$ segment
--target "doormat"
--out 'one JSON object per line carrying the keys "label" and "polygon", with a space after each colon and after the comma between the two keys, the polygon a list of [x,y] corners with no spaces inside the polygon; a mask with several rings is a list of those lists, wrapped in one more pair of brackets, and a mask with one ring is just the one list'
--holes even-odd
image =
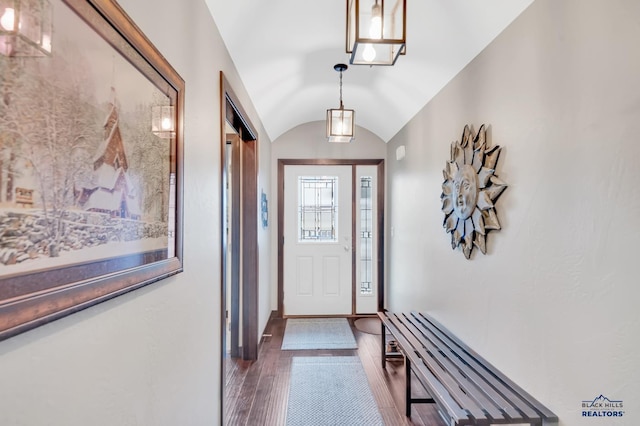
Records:
{"label": "doormat", "polygon": [[361,426],[385,426],[368,383],[366,374],[358,357],[354,356],[320,356],[318,357],[293,357],[292,361],[286,421],[286,426],[309,426],[338,425]]}
{"label": "doormat", "polygon": [[350,326],[346,318],[291,318],[287,320],[281,350],[326,349],[357,349],[357,344]]}

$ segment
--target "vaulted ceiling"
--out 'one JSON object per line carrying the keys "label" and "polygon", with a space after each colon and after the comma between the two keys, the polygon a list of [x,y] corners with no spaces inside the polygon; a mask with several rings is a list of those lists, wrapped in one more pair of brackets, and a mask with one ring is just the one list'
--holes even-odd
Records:
{"label": "vaulted ceiling", "polygon": [[[326,109],[339,107],[339,73],[332,68],[338,63],[348,63],[348,55],[345,51],[346,0],[205,0],[270,139],[274,140],[287,131],[301,124],[325,119]],[[399,58],[395,66],[374,66],[350,65],[343,75],[343,100],[345,108],[356,110],[356,124],[373,132],[387,142],[436,94],[534,0],[407,0],[407,53]]]}

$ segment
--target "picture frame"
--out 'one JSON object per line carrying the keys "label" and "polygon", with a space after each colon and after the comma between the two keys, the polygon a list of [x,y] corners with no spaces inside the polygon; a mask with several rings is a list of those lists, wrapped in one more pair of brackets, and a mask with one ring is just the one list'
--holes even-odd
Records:
{"label": "picture frame", "polygon": [[[8,25],[3,19],[0,38],[5,47],[0,53],[0,176],[0,341],[183,271],[183,126],[185,82],[182,78],[114,0],[16,0],[39,8],[32,14],[41,26],[38,32],[19,33],[27,23]],[[8,13],[6,8],[0,14],[5,19]]]}

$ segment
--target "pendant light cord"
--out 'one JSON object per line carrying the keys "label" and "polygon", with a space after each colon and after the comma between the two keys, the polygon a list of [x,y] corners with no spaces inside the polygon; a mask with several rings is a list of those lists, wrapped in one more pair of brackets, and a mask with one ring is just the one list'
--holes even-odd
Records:
{"label": "pendant light cord", "polygon": [[340,105],[340,109],[343,109],[342,94],[342,75],[343,73],[341,69],[340,74]]}
{"label": "pendant light cord", "polygon": [[340,73],[339,82],[339,87],[340,103],[340,107],[339,109],[343,110],[342,93],[342,85],[343,87],[342,81],[343,75],[343,71],[347,69],[349,67],[345,64],[340,64],[342,63],[334,65],[334,70],[339,72]]}

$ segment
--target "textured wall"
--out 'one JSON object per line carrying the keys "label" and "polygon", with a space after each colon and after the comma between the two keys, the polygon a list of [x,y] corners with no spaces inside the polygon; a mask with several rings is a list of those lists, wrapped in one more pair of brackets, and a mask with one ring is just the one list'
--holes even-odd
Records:
{"label": "textured wall", "polygon": [[[635,305],[640,297],[635,256],[640,227],[640,193],[635,186],[639,181],[640,146],[637,142],[637,126],[640,116],[640,50],[636,47],[640,36],[640,4],[634,0],[536,0],[520,17],[480,54],[388,144],[389,222],[388,306],[394,310],[429,310],[455,333],[559,415],[563,425],[596,424],[636,424],[640,422],[636,401],[640,399],[639,349],[640,319]],[[451,249],[449,235],[443,230],[440,200],[442,174],[452,141],[459,140],[465,123],[478,127],[485,122],[490,142],[503,147],[496,174],[509,185],[496,205],[503,230],[489,233],[487,256],[476,251],[470,261]],[[602,395],[625,402],[623,418],[587,419],[581,417],[581,402]],[[395,149],[404,144],[408,156],[396,162]]]}
{"label": "textured wall", "polygon": [[[220,410],[220,135],[219,71],[223,70],[261,136],[260,186],[269,187],[270,145],[222,42],[204,1],[164,2],[159,8],[154,0],[119,0],[120,4],[186,81],[184,197],[184,273],[22,334],[0,343],[0,424],[4,426],[64,425],[69,426],[102,425],[218,425]],[[259,313],[262,328],[268,319],[270,301],[267,295]],[[266,231],[260,231],[261,256],[268,250],[269,236]],[[269,261],[260,262],[261,277],[269,277]]]}

